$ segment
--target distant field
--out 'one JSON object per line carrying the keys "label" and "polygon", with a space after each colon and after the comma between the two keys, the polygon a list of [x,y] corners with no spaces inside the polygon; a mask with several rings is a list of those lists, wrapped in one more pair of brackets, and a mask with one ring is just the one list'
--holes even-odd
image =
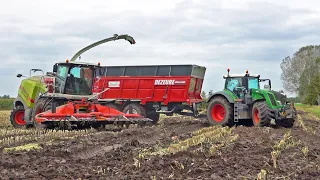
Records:
{"label": "distant field", "polygon": [[299,110],[300,110],[311,113],[312,114],[319,118],[320,118],[320,106],[313,106],[302,104],[295,104],[295,105],[298,111]]}
{"label": "distant field", "polygon": [[12,98],[8,99],[0,99],[0,110],[8,110],[12,109],[13,104],[14,100],[15,99]]}

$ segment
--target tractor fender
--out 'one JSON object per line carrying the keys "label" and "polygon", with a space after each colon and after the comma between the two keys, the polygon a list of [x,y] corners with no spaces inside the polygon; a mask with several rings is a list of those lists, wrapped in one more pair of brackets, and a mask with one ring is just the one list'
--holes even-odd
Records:
{"label": "tractor fender", "polygon": [[230,104],[231,103],[234,103],[234,101],[227,93],[223,91],[218,91],[220,92],[217,92],[213,94],[210,96],[209,97],[207,101],[208,104],[211,100],[212,99],[217,96],[222,96],[228,100]]}

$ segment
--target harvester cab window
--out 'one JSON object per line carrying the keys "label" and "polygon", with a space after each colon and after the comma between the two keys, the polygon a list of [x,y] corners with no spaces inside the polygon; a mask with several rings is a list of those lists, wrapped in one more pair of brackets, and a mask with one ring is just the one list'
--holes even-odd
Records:
{"label": "harvester cab window", "polygon": [[89,68],[78,66],[73,66],[70,71],[70,76],[69,74],[68,79],[66,91],[67,94],[80,95],[87,95],[91,94],[91,85],[93,73],[91,69]]}
{"label": "harvester cab window", "polygon": [[67,76],[68,66],[64,65],[58,65],[56,77],[57,77],[55,81],[55,92],[58,93],[63,93],[63,91],[64,89]]}

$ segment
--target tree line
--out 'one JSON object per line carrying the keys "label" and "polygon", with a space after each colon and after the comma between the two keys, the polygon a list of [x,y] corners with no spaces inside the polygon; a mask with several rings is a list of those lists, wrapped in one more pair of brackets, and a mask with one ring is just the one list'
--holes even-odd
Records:
{"label": "tree line", "polygon": [[301,47],[298,51],[294,53],[292,57],[288,56],[283,59],[280,65],[282,71],[281,78],[282,83],[285,90],[292,93],[296,93],[299,100],[303,103],[311,105],[320,105],[320,45],[309,45],[307,46]]}

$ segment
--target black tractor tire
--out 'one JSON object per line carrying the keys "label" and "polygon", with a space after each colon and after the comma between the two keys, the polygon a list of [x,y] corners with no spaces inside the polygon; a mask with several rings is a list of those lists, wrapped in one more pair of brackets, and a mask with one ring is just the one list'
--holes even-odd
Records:
{"label": "black tractor tire", "polygon": [[51,104],[46,104],[46,107],[44,107],[45,103],[45,99],[39,99],[35,104],[34,108],[32,112],[32,115],[33,127],[38,128],[47,128],[47,125],[45,124],[39,124],[37,121],[36,123],[35,116],[38,114],[46,111],[51,109]]}
{"label": "black tractor tire", "polygon": [[23,128],[27,125],[26,124],[24,120],[24,112],[25,110],[23,106],[19,106],[17,107],[11,111],[10,120],[11,123],[14,128]]}
{"label": "black tractor tire", "polygon": [[270,126],[271,122],[273,116],[272,111],[269,107],[267,103],[264,101],[258,101],[253,104],[252,111],[252,122],[254,126],[261,126],[259,127],[266,126]]}
{"label": "black tractor tire", "polygon": [[233,113],[233,106],[228,100],[223,97],[218,96],[216,97],[215,97],[209,102],[207,110],[207,118],[210,125],[216,125],[229,126],[233,126],[234,124],[233,118],[234,120]]}

